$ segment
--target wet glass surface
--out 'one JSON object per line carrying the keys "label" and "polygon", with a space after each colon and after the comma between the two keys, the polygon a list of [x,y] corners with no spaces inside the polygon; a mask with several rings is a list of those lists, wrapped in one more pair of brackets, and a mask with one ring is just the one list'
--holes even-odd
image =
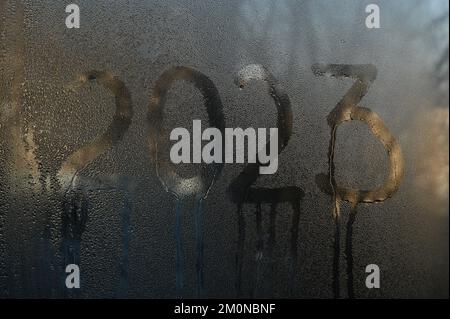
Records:
{"label": "wet glass surface", "polygon": [[[380,1],[381,29],[366,28],[366,2],[353,0],[337,1],[209,1],[77,1],[81,11],[80,29],[68,29],[65,24],[67,1],[0,0],[0,231],[0,297],[140,297],[149,298],[198,297],[222,298],[241,297],[310,298],[425,298],[448,297],[448,245],[449,186],[448,141],[449,128],[448,97],[448,2],[443,0],[425,1]],[[177,126],[191,130],[193,118],[218,128],[279,127],[279,167],[275,175],[258,175],[258,164],[172,164],[168,156],[170,131]],[[80,264],[82,289],[69,290],[64,286],[66,264]],[[365,267],[370,264],[379,265],[381,272],[381,289],[367,289]]]}

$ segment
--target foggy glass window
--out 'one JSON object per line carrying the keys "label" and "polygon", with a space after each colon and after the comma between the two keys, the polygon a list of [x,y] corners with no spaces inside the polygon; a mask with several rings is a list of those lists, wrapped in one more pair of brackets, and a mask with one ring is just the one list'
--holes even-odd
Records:
{"label": "foggy glass window", "polygon": [[[379,20],[366,11],[367,2],[354,0],[336,1],[253,0],[235,1],[187,1],[169,0],[97,1],[79,0],[79,27],[66,8],[72,1],[0,0],[0,243],[0,297],[127,298],[165,298],[188,297],[221,298],[421,298],[448,297],[449,135],[448,54],[448,2],[443,0],[423,1],[371,1],[379,7]],[[266,128],[262,150],[275,140],[277,165],[275,174],[260,174],[269,163],[252,162],[246,139],[243,161],[206,163],[197,151],[208,143],[193,138],[194,120],[201,120],[201,131],[214,126],[225,140],[226,128],[255,128]],[[169,154],[176,141],[169,139],[174,128],[185,128],[190,135],[191,156],[200,156],[197,163],[173,163]],[[367,289],[367,265],[378,265],[382,279],[379,289]],[[67,265],[80,266],[81,288],[67,288]],[[278,139],[269,133],[270,128],[278,128]]]}

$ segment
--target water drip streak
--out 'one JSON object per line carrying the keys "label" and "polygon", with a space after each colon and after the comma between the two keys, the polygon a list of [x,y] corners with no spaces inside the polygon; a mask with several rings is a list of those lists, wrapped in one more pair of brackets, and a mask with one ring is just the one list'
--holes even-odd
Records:
{"label": "water drip streak", "polygon": [[274,253],[276,237],[276,206],[277,206],[274,202],[271,206],[270,217],[269,228],[268,251],[268,255],[270,271],[271,281],[270,281],[272,297],[273,299],[274,283],[275,277],[274,273],[275,269],[275,262]]}
{"label": "water drip streak", "polygon": [[242,276],[243,262],[244,253],[245,231],[245,219],[242,212],[242,204],[239,202],[237,211],[238,223],[238,232],[237,247],[235,260],[236,270],[236,280],[235,285],[237,297],[240,297],[241,291]]}
{"label": "water drip streak", "polygon": [[335,172],[335,166],[334,162],[335,148],[337,125],[333,125],[331,129],[331,134],[328,155],[329,173],[329,182],[332,192],[332,201],[333,207],[332,212],[335,224],[334,248],[333,267],[333,282],[332,284],[333,288],[334,298],[340,298],[340,283],[339,285],[340,277],[340,227],[339,200],[337,196],[336,189],[336,183],[334,174]]}
{"label": "water drip streak", "polygon": [[353,266],[353,244],[352,246],[353,238],[353,225],[355,221],[357,210],[356,204],[352,204],[347,224],[346,243],[346,247],[345,252],[347,264],[347,280],[348,298],[353,299],[354,297],[354,289]]}
{"label": "water drip streak", "polygon": [[[65,282],[65,267],[70,264],[74,264],[80,267],[80,251],[82,235],[85,230],[87,219],[88,217],[89,203],[88,199],[85,194],[75,191],[66,195],[63,201],[62,226],[62,243],[63,269],[62,273],[63,277],[63,283]],[[79,288],[75,292],[71,292],[70,296],[79,296]],[[63,284],[63,295],[67,295],[67,290]]]}
{"label": "water drip streak", "polygon": [[[361,203],[367,203],[382,202],[393,196],[398,189],[404,176],[404,160],[400,145],[378,115],[368,108],[357,105],[367,93],[370,86],[377,77],[377,70],[375,66],[370,64],[362,65],[330,64],[326,65],[316,64],[311,67],[315,76],[329,76],[337,78],[352,78],[356,81],[334,108],[327,116],[327,122],[331,129],[331,136],[328,153],[328,185],[321,185],[324,192],[332,195],[333,215],[336,228],[334,241],[333,288],[335,298],[339,298],[339,280],[340,236],[340,207],[341,201],[348,201],[352,206],[347,226],[346,245],[348,292],[349,297],[353,298],[353,268],[352,245],[352,228],[356,213],[356,204]],[[337,186],[334,174],[335,169],[334,158],[337,125],[354,120],[366,123],[371,132],[383,145],[389,158],[389,174],[382,185],[369,190],[362,190]],[[322,184],[322,173],[316,180],[318,184]]]}
{"label": "water drip streak", "polygon": [[259,285],[259,283],[261,275],[261,267],[263,252],[263,243],[262,224],[262,220],[261,203],[257,203],[256,208],[256,219],[257,239],[256,256],[255,261],[256,265],[255,278],[255,283],[253,289],[253,298],[255,298]]}
{"label": "water drip streak", "polygon": [[334,298],[338,299],[339,297],[340,299],[340,282],[339,284],[340,278],[340,220],[339,216],[335,216],[334,218],[335,226],[335,231],[333,249],[334,247],[333,266],[333,286]]}
{"label": "water drip streak", "polygon": [[197,298],[201,298],[203,287],[203,270],[204,264],[203,260],[204,248],[203,231],[202,227],[203,219],[203,203],[201,198],[195,204],[195,216],[196,238],[196,249],[197,259],[196,263],[197,279]]}
{"label": "water drip streak", "polygon": [[184,284],[183,279],[184,266],[183,263],[183,252],[181,228],[181,218],[182,210],[183,206],[182,199],[177,198],[176,203],[176,224],[175,228],[176,250],[176,284],[177,296],[180,297],[181,290]]}

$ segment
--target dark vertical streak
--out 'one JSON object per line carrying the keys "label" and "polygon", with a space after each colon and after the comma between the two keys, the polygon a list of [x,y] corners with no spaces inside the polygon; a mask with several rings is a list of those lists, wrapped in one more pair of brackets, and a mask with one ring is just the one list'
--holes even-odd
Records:
{"label": "dark vertical streak", "polygon": [[79,295],[80,289],[75,289],[69,292],[65,288],[65,277],[66,279],[65,267],[70,264],[77,264],[81,269],[80,262],[80,251],[82,235],[85,230],[88,217],[89,200],[86,195],[82,190],[74,190],[65,194],[62,206],[62,257],[63,259],[62,280],[64,295],[70,297],[75,297]]}
{"label": "dark vertical streak", "polygon": [[[293,294],[295,285],[295,276],[298,260],[298,232],[300,212],[300,204],[304,196],[303,190],[299,187],[291,186],[290,187],[276,188],[272,189],[268,188],[249,188],[245,203],[250,203],[255,204],[257,208],[256,215],[257,246],[256,263],[256,275],[258,280],[255,280],[255,284],[253,296],[255,295],[255,291],[259,285],[259,279],[261,272],[260,268],[261,258],[263,254],[264,248],[262,225],[262,217],[261,205],[266,203],[271,205],[269,232],[268,254],[271,271],[272,279],[274,274],[274,258],[273,253],[275,245],[276,227],[275,223],[276,217],[276,208],[279,203],[290,203],[293,209],[292,222],[290,230],[290,244],[289,253],[291,262],[290,266],[290,280],[289,285],[290,293]],[[273,289],[273,281],[272,286]]]}
{"label": "dark vertical streak", "polygon": [[274,273],[275,267],[274,252],[276,241],[276,209],[277,203],[272,203],[271,206],[269,225],[269,229],[268,250],[268,256],[270,268],[271,282],[270,281],[271,287],[270,286],[272,295],[273,294],[274,288],[274,282],[275,278]]}
{"label": "dark vertical streak", "polygon": [[334,298],[340,298],[340,221],[339,206],[340,204],[338,200],[336,191],[335,170],[335,165],[334,160],[335,150],[336,134],[337,126],[333,125],[331,129],[331,134],[328,153],[328,165],[329,169],[328,173],[329,181],[329,185],[332,192],[332,213],[335,223],[334,253],[333,262],[333,282],[332,284],[333,288]]}
{"label": "dark vertical streak", "polygon": [[262,220],[261,203],[257,203],[256,206],[256,211],[255,215],[256,219],[256,226],[257,238],[256,253],[255,264],[256,268],[255,275],[255,280],[253,290],[253,298],[255,298],[259,285],[259,283],[261,275],[261,267],[263,251],[264,242],[263,241],[262,224]]}
{"label": "dark vertical streak", "polygon": [[203,276],[204,260],[204,244],[202,224],[203,222],[203,203],[201,198],[196,202],[195,213],[196,239],[196,249],[197,259],[196,263],[197,281],[197,288],[196,292],[197,294],[197,298],[201,298],[203,289],[203,285],[204,281]]}
{"label": "dark vertical streak", "polygon": [[354,289],[353,266],[353,244],[352,246],[353,238],[353,225],[355,221],[357,210],[356,205],[353,205],[350,211],[348,220],[347,224],[346,241],[346,247],[345,252],[347,264],[347,280],[348,298],[353,299],[355,295],[354,294]]}
{"label": "dark vertical streak", "polygon": [[177,199],[176,204],[176,220],[175,229],[176,251],[176,282],[177,298],[181,297],[181,291],[184,285],[184,271],[183,266],[184,268],[183,258],[184,260],[183,251],[182,241],[181,226],[181,217],[182,212],[183,204],[181,199]]}
{"label": "dark vertical streak", "polygon": [[242,212],[242,204],[238,204],[237,214],[238,224],[238,237],[237,244],[235,261],[236,269],[236,280],[235,285],[237,297],[240,297],[241,291],[242,274],[243,262],[244,249],[245,237],[245,219]]}
{"label": "dark vertical streak", "polygon": [[334,250],[333,263],[333,275],[332,288],[333,290],[334,298],[340,298],[340,282],[339,284],[340,278],[340,220],[339,216],[335,216],[334,218],[335,226],[335,230],[333,250]]}

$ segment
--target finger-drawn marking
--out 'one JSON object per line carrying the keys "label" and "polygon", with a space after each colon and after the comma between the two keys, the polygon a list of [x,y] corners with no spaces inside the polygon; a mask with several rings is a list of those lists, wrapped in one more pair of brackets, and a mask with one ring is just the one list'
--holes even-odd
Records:
{"label": "finger-drawn marking", "polygon": [[69,89],[76,89],[82,86],[89,81],[95,80],[114,94],[116,107],[112,122],[104,133],[91,142],[72,153],[63,163],[58,173],[58,178],[63,190],[66,190],[73,185],[76,181],[77,174],[98,157],[118,143],[123,137],[128,128],[131,123],[131,119],[133,115],[131,95],[123,82],[118,77],[107,71],[96,71],[94,70],[80,75],[77,81],[68,86]]}
{"label": "finger-drawn marking", "polygon": [[[333,270],[333,290],[335,298],[340,298],[339,276],[340,240],[340,201],[348,201],[352,206],[347,227],[346,253],[347,261],[348,297],[354,298],[353,283],[353,267],[352,244],[353,225],[356,215],[356,206],[360,203],[372,203],[384,201],[392,196],[399,188],[404,175],[404,160],[400,145],[387,127],[376,113],[367,108],[357,105],[367,93],[371,83],[375,80],[377,73],[375,66],[370,65],[314,64],[311,69],[316,76],[324,76],[354,78],[355,82],[349,90],[328,115],[327,122],[331,129],[331,135],[328,153],[328,174],[319,174],[316,178],[316,182],[322,191],[331,195],[333,200],[333,216],[335,223],[335,233]],[[335,178],[335,166],[334,162],[336,135],[337,129],[340,124],[355,120],[361,121],[367,124],[372,133],[383,145],[389,158],[389,173],[383,184],[370,190],[361,190],[337,185]]]}
{"label": "finger-drawn marking", "polygon": [[[89,200],[86,191],[95,188],[100,189],[110,182],[107,178],[95,183],[87,178],[79,178],[79,174],[82,170],[99,156],[116,145],[122,139],[130,124],[133,113],[131,95],[122,81],[116,76],[109,72],[93,70],[80,75],[78,79],[66,88],[74,90],[79,88],[89,81],[95,80],[108,89],[114,94],[116,107],[112,122],[104,133],[91,142],[72,153],[63,163],[57,175],[63,195],[62,204],[62,242],[63,268],[70,263],[80,265],[80,248],[82,236],[88,219]],[[129,216],[131,212],[128,192],[125,202],[125,209],[121,212],[122,218],[122,242],[123,246],[122,255],[119,267],[120,271],[119,294],[123,294],[127,286],[127,270],[128,264]],[[124,186],[120,178],[115,188]],[[80,294],[77,289],[73,294]]]}
{"label": "finger-drawn marking", "polygon": [[[229,187],[228,192],[232,201],[237,204],[238,238],[236,257],[236,280],[235,284],[237,295],[241,295],[241,287],[244,251],[245,233],[245,219],[242,213],[242,205],[245,203],[254,203],[256,206],[256,223],[258,240],[256,250],[256,267],[254,284],[252,293],[254,297],[259,285],[261,262],[263,255],[261,203],[271,203],[271,211],[270,238],[268,252],[272,270],[273,268],[273,251],[275,243],[275,221],[277,204],[284,202],[291,203],[294,212],[291,229],[291,275],[290,286],[292,290],[294,280],[295,268],[297,264],[297,250],[298,228],[300,209],[300,202],[304,195],[303,190],[298,187],[287,187],[271,189],[265,188],[251,188],[251,185],[256,181],[259,176],[259,168],[261,165],[258,160],[257,163],[251,163],[247,165],[237,178],[233,180]],[[277,126],[279,130],[279,154],[286,147],[292,132],[292,125],[293,119],[290,101],[288,96],[281,87],[273,75],[261,65],[253,64],[245,67],[239,71],[235,82],[242,90],[250,81],[257,80],[268,82],[268,93],[274,101],[276,106],[278,115],[277,120]],[[268,142],[266,148],[269,147],[270,140]]]}
{"label": "finger-drawn marking", "polygon": [[182,66],[176,66],[164,72],[155,83],[150,101],[148,116],[149,136],[148,140],[152,163],[155,167],[157,175],[167,192],[173,193],[177,200],[176,213],[176,229],[177,255],[176,285],[178,295],[183,287],[183,272],[181,230],[180,224],[182,206],[180,201],[186,200],[190,197],[194,197],[196,201],[195,215],[197,260],[196,264],[197,276],[197,295],[200,296],[203,286],[203,248],[202,223],[202,202],[207,196],[216,178],[220,173],[223,167],[223,163],[214,163],[203,166],[199,174],[191,178],[183,178],[177,174],[168,161],[163,160],[159,154],[167,145],[168,139],[162,136],[163,118],[163,109],[166,102],[167,93],[174,82],[182,80],[193,83],[203,96],[210,126],[219,129],[224,137],[225,123],[222,104],[219,93],[213,82],[204,74],[191,68]]}

